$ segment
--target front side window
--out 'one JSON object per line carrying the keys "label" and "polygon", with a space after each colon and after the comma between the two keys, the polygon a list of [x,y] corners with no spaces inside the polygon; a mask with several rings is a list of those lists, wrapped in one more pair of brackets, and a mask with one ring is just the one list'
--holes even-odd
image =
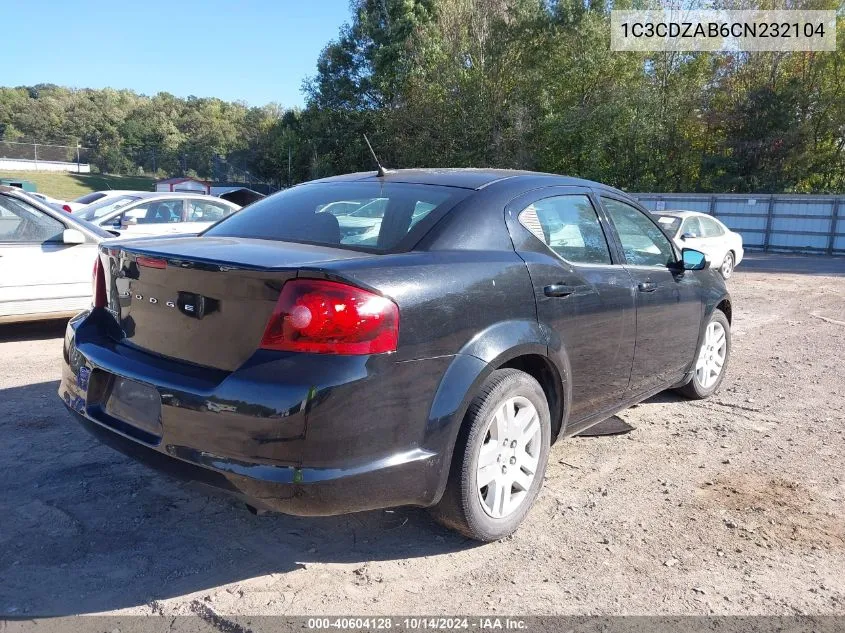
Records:
{"label": "front side window", "polygon": [[601,201],[615,227],[619,237],[627,263],[631,265],[654,266],[667,266],[675,261],[674,251],[669,240],[656,224],[643,213],[629,204],[610,198],[602,197]]}
{"label": "front side window", "polygon": [[724,230],[720,223],[708,217],[701,217],[700,222],[703,232],[703,236],[708,238],[717,237],[724,235]]}
{"label": "front side window", "polygon": [[250,238],[309,243],[381,252],[410,248],[440,218],[459,202],[472,194],[470,190],[444,186],[372,182],[333,183],[329,182],[296,186],[258,201],[231,215],[208,230],[202,235]]}
{"label": "front side window", "polygon": [[175,200],[155,201],[136,206],[126,212],[125,216],[135,218],[138,224],[154,224],[177,223],[182,221],[182,214],[183,202],[180,198]]}
{"label": "front side window", "polygon": [[61,242],[64,229],[64,224],[40,210],[10,196],[0,196],[0,242],[15,243],[32,243]]}
{"label": "front side window", "polygon": [[519,222],[558,255],[569,262],[589,264],[611,264],[611,259],[607,243],[596,213],[587,195],[562,195],[539,200],[531,204],[519,214]]}
{"label": "front side window", "polygon": [[682,234],[696,238],[700,238],[704,236],[704,233],[699,218],[694,216],[686,219],[683,226]]}

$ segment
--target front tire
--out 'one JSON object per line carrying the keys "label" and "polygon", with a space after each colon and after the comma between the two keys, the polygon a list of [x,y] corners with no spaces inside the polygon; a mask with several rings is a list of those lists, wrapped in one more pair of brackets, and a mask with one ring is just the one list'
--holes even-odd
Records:
{"label": "front tire", "polygon": [[530,510],[542,485],[549,454],[551,429],[549,407],[544,393],[538,382],[526,373],[513,369],[495,370],[484,383],[468,409],[456,446],[446,490],[440,502],[430,510],[438,522],[476,540],[487,542],[498,540],[514,532]]}
{"label": "front tire", "polygon": [[735,259],[734,255],[732,251],[728,251],[719,269],[721,276],[726,280],[730,278],[734,270],[735,264]]}
{"label": "front tire", "polygon": [[730,357],[731,343],[730,324],[726,316],[722,311],[717,309],[713,313],[706,327],[704,336],[696,355],[696,362],[692,378],[687,384],[677,389],[679,393],[690,399],[703,399],[708,397],[718,390],[726,373]]}

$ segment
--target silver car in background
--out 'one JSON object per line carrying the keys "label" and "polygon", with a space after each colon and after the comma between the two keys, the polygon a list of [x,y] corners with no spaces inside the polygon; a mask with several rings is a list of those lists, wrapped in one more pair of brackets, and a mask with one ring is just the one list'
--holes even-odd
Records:
{"label": "silver car in background", "polygon": [[90,204],[74,212],[73,216],[92,223],[121,237],[133,237],[199,233],[218,221],[240,209],[238,205],[223,199],[199,193],[137,192],[127,192],[121,195],[111,196]]}
{"label": "silver car in background", "polygon": [[113,236],[108,232],[78,219],[16,188],[0,186],[0,323],[69,317],[90,306],[93,268],[97,255],[97,244]]}

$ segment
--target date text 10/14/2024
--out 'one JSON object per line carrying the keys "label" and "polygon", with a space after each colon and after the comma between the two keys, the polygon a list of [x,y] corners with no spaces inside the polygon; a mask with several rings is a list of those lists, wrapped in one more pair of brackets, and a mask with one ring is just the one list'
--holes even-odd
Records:
{"label": "date text 10/14/2024", "polygon": [[419,617],[335,617],[309,618],[306,623],[306,629],[311,630],[443,630],[501,630],[528,631],[528,626],[525,620],[519,618],[482,616],[478,617]]}

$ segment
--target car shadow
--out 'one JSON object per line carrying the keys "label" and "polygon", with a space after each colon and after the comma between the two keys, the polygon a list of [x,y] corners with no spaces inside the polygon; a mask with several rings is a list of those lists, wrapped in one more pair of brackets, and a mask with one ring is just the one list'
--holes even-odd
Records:
{"label": "car shadow", "polygon": [[666,390],[652,396],[644,401],[643,401],[644,404],[660,403],[669,403],[688,402],[688,399],[671,390]]}
{"label": "car shadow", "polygon": [[423,509],[406,508],[321,518],[307,518],[273,515],[254,516],[241,504],[161,475],[100,444],[85,432],[65,410],[57,398],[58,380],[0,390],[0,414],[5,438],[0,447],[0,474],[5,488],[0,503],[0,614],[52,616],[99,612],[130,607],[270,574],[284,587],[285,575],[316,563],[350,563],[431,556],[467,549],[479,545],[435,524]]}
{"label": "car shadow", "polygon": [[63,338],[68,321],[68,318],[51,320],[17,323],[0,324],[0,342],[10,342],[32,340],[45,340],[59,338]]}

